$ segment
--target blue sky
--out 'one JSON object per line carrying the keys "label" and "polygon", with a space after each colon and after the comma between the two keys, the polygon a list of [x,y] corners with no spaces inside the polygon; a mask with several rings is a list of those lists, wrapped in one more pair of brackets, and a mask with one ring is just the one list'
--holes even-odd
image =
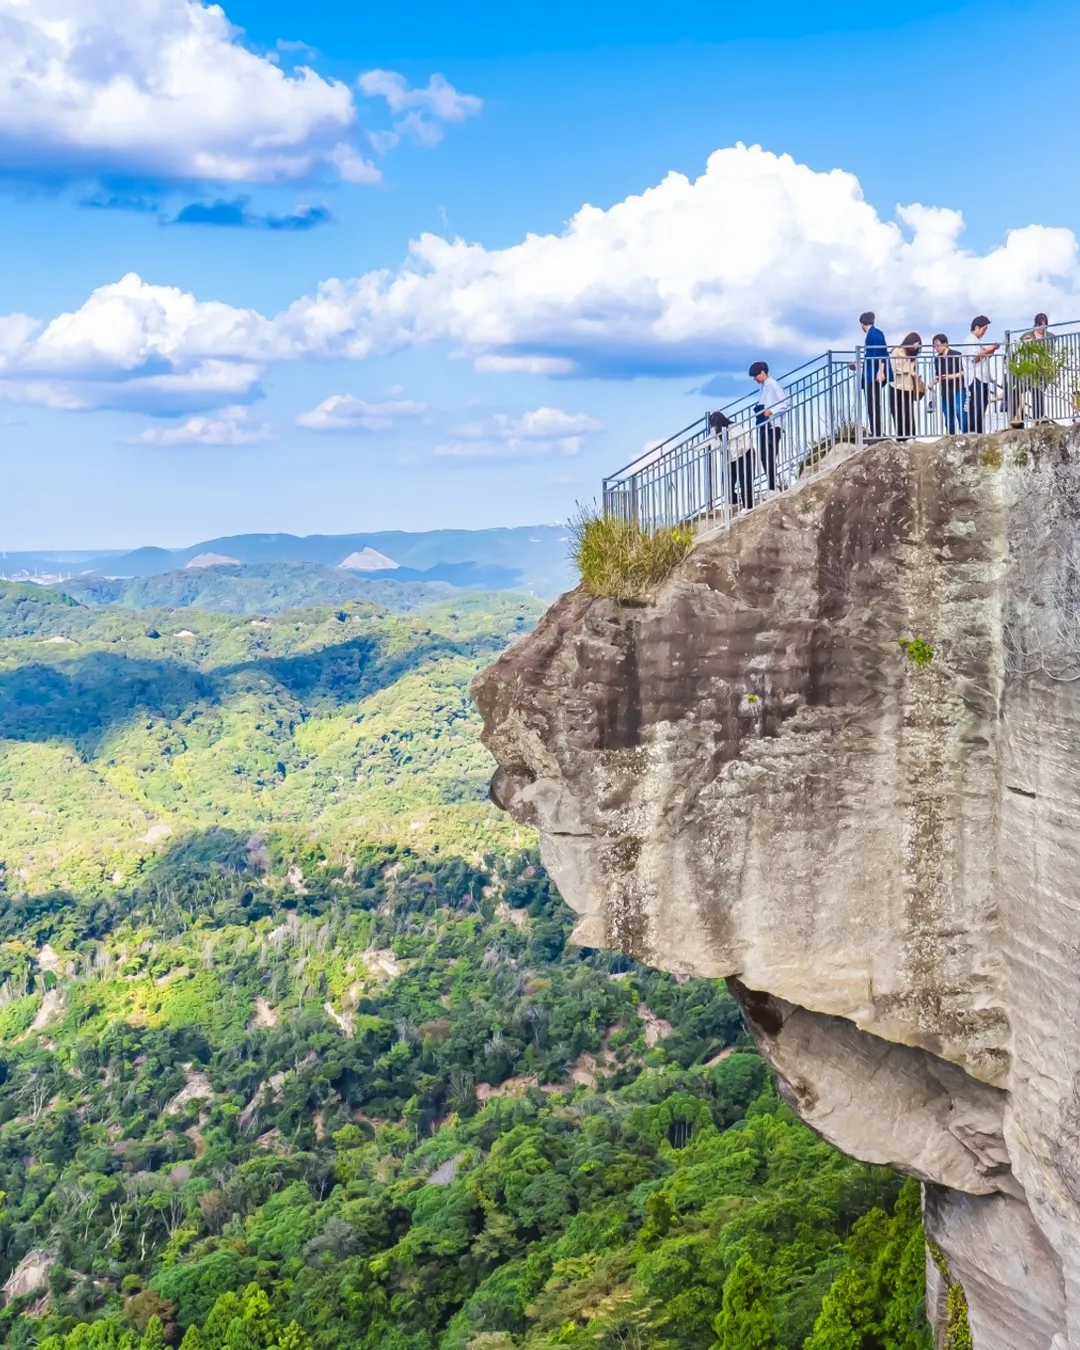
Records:
{"label": "blue sky", "polygon": [[1053,76],[1080,36],[1080,6],[1055,0],[948,0],[918,11],[840,1],[826,6],[430,4],[385,7],[236,0],[224,6],[233,29],[189,0],[35,0],[34,15],[71,21],[68,46],[51,48],[15,0],[0,2],[0,486],[3,548],[171,545],[248,529],[311,532],[513,524],[560,518],[645,445],[744,390],[747,362],[762,354],[782,367],[827,346],[854,343],[858,311],[876,306],[887,329],[962,327],[981,308],[1002,328],[1046,307],[1059,319],[1080,317],[1077,103]]}

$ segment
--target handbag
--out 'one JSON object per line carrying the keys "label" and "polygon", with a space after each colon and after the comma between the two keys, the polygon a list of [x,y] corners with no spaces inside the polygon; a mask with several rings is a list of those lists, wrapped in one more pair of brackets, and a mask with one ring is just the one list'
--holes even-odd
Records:
{"label": "handbag", "polygon": [[921,400],[927,395],[927,386],[925,381],[920,375],[916,375],[915,380],[915,395],[917,400]]}

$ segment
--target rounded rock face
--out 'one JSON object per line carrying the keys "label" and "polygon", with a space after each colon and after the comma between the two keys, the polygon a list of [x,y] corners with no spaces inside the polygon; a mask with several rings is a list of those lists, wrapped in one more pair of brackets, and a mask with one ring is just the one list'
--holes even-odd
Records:
{"label": "rounded rock face", "polygon": [[491,790],[497,803],[541,832],[544,861],[579,918],[578,939],[680,973],[728,977],[794,1106],[817,1129],[853,1155],[908,1171],[934,1187],[927,1222],[967,1295],[978,1350],[1049,1350],[1056,1335],[1080,1347],[1080,1089],[1073,1089],[1080,996],[1080,437],[1048,429],[1000,439],[992,455],[981,440],[877,445],[702,542],[646,605],[626,606],[573,591],[473,685],[498,768]]}

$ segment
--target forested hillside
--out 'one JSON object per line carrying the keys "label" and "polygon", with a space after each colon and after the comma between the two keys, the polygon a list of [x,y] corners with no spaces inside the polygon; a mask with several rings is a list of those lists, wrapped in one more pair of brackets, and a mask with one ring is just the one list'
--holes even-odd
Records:
{"label": "forested hillside", "polygon": [[927,1350],[918,1189],[841,1157],[797,1122],[780,1100],[721,983],[676,980],[611,954],[568,947],[571,919],[525,838],[485,800],[488,764],[467,692],[470,675],[534,620],[539,608],[521,597],[465,597],[405,616],[363,602],[251,619],[196,611],[89,609],[52,594],[9,587],[0,598],[0,1204],[0,1343],[26,1350],[528,1350],[559,1346],[613,1350]]}
{"label": "forested hillside", "polygon": [[467,688],[472,675],[536,619],[542,605],[519,595],[467,595],[407,617],[359,601],[256,619],[189,610],[136,612],[82,607],[37,587],[0,589],[0,844],[11,884],[33,893],[56,886],[76,890],[129,884],[165,843],[211,827],[231,830],[241,842],[266,824],[290,823],[316,831],[358,830],[366,839],[454,849],[465,857],[522,843],[519,832],[486,801],[490,764],[476,737],[476,719]]}

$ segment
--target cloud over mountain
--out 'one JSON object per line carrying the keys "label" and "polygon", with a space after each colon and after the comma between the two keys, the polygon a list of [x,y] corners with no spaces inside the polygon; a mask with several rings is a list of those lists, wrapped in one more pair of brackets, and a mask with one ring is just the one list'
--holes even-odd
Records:
{"label": "cloud over mountain", "polygon": [[1078,243],[1072,230],[1033,224],[1014,230],[985,254],[964,248],[960,212],[917,204],[897,209],[895,221],[881,218],[850,173],[820,173],[786,157],[742,145],[715,152],[697,180],[670,173],[659,185],[604,210],[585,205],[559,235],[532,235],[504,250],[426,234],[413,243],[404,266],[326,282],[273,317],[147,283],[133,274],[96,290],[80,309],[42,326],[18,315],[0,318],[0,395],[62,407],[135,407],[179,411],[239,403],[256,396],[261,372],[274,361],[361,359],[411,346],[443,342],[482,370],[631,376],[642,372],[699,373],[738,354],[800,354],[852,343],[855,316],[868,305],[876,309],[890,333],[964,323],[982,309],[998,322],[1027,321],[1040,308],[1057,318],[1080,301]]}

